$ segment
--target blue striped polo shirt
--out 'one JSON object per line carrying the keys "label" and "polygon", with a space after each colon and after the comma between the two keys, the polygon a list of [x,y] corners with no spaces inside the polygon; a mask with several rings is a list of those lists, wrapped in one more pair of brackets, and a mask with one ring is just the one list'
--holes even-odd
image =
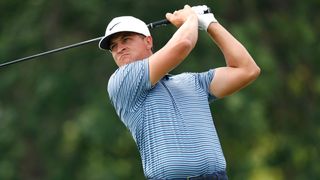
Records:
{"label": "blue striped polo shirt", "polygon": [[214,74],[214,70],[210,70],[202,73],[184,73],[172,76],[168,75],[163,78],[156,84],[152,86],[149,77],[149,72],[148,59],[146,59],[128,64],[118,68],[110,78],[108,84],[108,91],[111,102],[121,120],[130,131],[136,143],[141,156],[144,173],[147,178],[169,179],[209,174],[226,169],[226,163],[218,137],[210,110],[209,103],[216,98],[209,93],[209,86]]}

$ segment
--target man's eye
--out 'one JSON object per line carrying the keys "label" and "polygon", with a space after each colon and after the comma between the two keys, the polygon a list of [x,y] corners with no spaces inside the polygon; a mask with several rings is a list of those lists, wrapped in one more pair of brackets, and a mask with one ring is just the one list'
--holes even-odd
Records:
{"label": "man's eye", "polygon": [[115,49],[116,45],[112,44],[112,46],[111,44],[109,48],[111,51]]}

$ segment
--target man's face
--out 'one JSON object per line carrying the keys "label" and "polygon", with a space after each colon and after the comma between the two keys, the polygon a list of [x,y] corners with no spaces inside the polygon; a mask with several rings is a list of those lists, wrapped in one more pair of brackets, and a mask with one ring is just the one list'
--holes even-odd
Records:
{"label": "man's face", "polygon": [[150,36],[146,37],[140,34],[129,32],[121,32],[114,35],[110,38],[110,46],[109,48],[115,61],[118,66],[121,66],[135,61],[144,59],[148,57],[152,54],[152,39]]}

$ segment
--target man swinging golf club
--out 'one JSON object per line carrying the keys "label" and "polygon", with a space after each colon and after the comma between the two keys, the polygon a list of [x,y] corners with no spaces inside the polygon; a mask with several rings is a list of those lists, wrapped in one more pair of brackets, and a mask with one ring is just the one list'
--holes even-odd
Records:
{"label": "man swinging golf club", "polygon": [[[110,51],[116,63],[119,67],[110,78],[108,84],[108,91],[110,99],[119,117],[130,131],[136,143],[141,156],[144,173],[147,179],[227,179],[225,159],[213,121],[209,106],[209,102],[220,99],[237,91],[249,84],[258,77],[260,70],[250,55],[241,43],[236,40],[223,26],[219,24],[212,13],[204,14],[208,7],[204,5],[192,7],[185,5],[183,9],[171,13],[167,13],[166,17],[177,29],[166,45],[156,52],[152,52],[153,41],[146,24],[140,20],[130,16],[125,16],[114,18],[107,27],[104,38],[100,41],[99,48]],[[189,54],[195,46],[198,39],[198,28],[208,34],[221,50],[225,57],[226,67],[213,68],[205,72],[197,73],[184,73],[176,75],[167,74],[182,62]]]}

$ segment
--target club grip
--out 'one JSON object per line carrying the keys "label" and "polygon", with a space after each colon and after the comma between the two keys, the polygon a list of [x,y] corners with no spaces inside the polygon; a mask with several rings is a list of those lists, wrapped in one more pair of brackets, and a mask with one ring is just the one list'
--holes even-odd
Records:
{"label": "club grip", "polygon": [[149,29],[151,29],[156,28],[161,26],[165,26],[169,24],[171,24],[167,19],[163,19],[163,20],[156,21],[151,23],[147,25]]}

